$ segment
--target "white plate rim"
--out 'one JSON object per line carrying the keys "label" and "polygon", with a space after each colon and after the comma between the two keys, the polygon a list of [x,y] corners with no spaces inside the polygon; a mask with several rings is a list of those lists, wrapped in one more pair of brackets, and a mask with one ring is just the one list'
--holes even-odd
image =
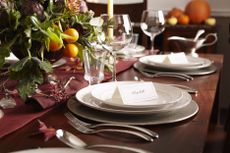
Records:
{"label": "white plate rim", "polygon": [[[151,114],[162,113],[179,109],[186,106],[187,105],[192,101],[192,99],[191,95],[184,91],[182,91],[183,93],[183,97],[178,102],[173,105],[167,107],[172,107],[169,109],[166,107],[164,107],[160,109],[138,109],[123,109],[115,107],[108,107],[108,105],[101,105],[100,101],[97,101],[93,98],[89,96],[91,96],[90,92],[92,89],[91,85],[87,87],[83,88],[76,93],[75,96],[75,97],[78,101],[78,102],[87,107],[101,111],[106,112],[120,114]],[[87,100],[82,99],[84,98],[87,98]],[[180,106],[177,106],[178,105]],[[165,109],[166,108],[168,109]]]}
{"label": "white plate rim", "polygon": [[169,70],[165,71],[165,70],[154,69],[150,67],[139,62],[135,62],[137,63],[134,63],[133,67],[139,71],[139,70],[142,71],[150,73],[168,72],[175,72],[182,73],[195,76],[198,76],[211,74],[217,71],[217,67],[214,65],[213,64],[208,67],[194,70],[181,70],[175,71]]}
{"label": "white plate rim", "polygon": [[134,48],[126,47],[119,51],[117,52],[119,53],[123,53],[127,50],[130,49],[134,51],[132,52],[131,53],[133,54],[143,52],[145,49],[145,47],[141,45],[137,45],[136,48]]}
{"label": "white plate rim", "polygon": [[[96,100],[100,101],[105,104],[111,106],[121,108],[143,108],[156,107],[160,107],[170,105],[176,102],[181,98],[182,98],[182,90],[173,86],[169,86],[164,84],[158,83],[154,83],[154,85],[157,92],[158,90],[158,96],[160,96],[161,91],[162,93],[164,92],[163,90],[167,89],[167,91],[172,91],[170,92],[166,92],[169,96],[175,98],[170,101],[171,102],[159,104],[153,105],[145,105],[141,106],[129,105],[124,105],[113,103],[107,101],[102,99],[99,97],[97,97],[101,95],[101,94],[98,95],[98,92],[108,91],[107,88],[113,86],[114,84],[118,84],[141,83],[140,81],[117,81],[116,83],[112,82],[108,82],[94,85],[92,91],[91,90],[92,98],[93,96]],[[106,88],[102,91],[99,89],[104,89],[102,88]],[[161,101],[161,97],[157,99],[160,99]]]}
{"label": "white plate rim", "polygon": [[201,61],[203,61],[203,64],[191,66],[185,66],[177,64],[173,65],[175,64],[162,64],[158,63],[156,64],[148,62],[148,58],[150,58],[152,56],[158,56],[156,55],[148,55],[150,56],[146,56],[139,58],[139,60],[138,61],[143,64],[148,66],[160,68],[164,69],[179,70],[193,70],[198,69],[205,68],[209,66],[213,63],[212,61],[206,58],[198,57],[194,57],[187,55],[185,56],[189,59],[194,59],[192,60],[199,59]]}
{"label": "white plate rim", "polygon": [[[93,110],[91,111],[86,108],[87,110],[82,110],[82,106],[79,110],[75,107],[79,107],[76,100],[74,100],[74,101],[70,99],[67,103],[68,108],[72,113],[81,117],[87,119],[94,121],[108,123],[118,124],[137,125],[155,125],[173,123],[185,120],[192,117],[197,114],[199,110],[199,106],[196,102],[192,100],[188,105],[182,108],[175,111],[165,112],[167,113],[140,115],[136,115],[132,116],[128,115],[122,115],[118,114],[118,118],[116,114],[112,114],[108,112],[101,112],[97,110]],[[84,109],[85,105],[83,108]]]}

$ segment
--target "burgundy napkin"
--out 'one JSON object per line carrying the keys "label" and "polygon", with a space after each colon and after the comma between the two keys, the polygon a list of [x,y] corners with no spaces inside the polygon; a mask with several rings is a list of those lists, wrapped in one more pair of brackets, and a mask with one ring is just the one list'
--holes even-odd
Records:
{"label": "burgundy napkin", "polygon": [[[39,94],[35,94],[29,100],[28,99],[26,105],[23,100],[18,97],[14,97],[16,101],[17,105],[15,108],[3,110],[5,115],[0,120],[0,138],[1,138],[11,133],[24,126],[33,120],[38,118],[54,108],[58,103],[62,103],[67,101],[62,101],[58,102],[54,99],[49,97],[43,96]],[[72,80],[70,84],[67,87],[65,91],[67,95],[69,97],[76,93],[78,90],[88,85],[87,80],[86,82],[83,78],[83,74],[84,75],[82,71],[77,72],[71,71],[66,71],[63,67],[65,66],[58,68],[56,68],[54,74],[58,75],[58,79],[62,79],[63,80],[72,76],[73,76],[77,79]],[[117,65],[117,72],[119,73],[126,70],[132,66],[135,61],[120,61]],[[38,88],[40,88],[40,90],[46,90],[50,88],[48,84],[45,84]],[[106,73],[105,81],[111,78],[110,74]],[[11,85],[15,85],[15,83],[10,83]],[[37,109],[43,110],[41,111],[37,111]],[[32,105],[27,105],[27,104],[31,104]]]}
{"label": "burgundy napkin", "polygon": [[[73,76],[76,78],[72,80],[71,80],[70,84],[65,88],[65,94],[67,95],[62,95],[67,97],[69,97],[76,93],[78,90],[84,87],[88,86],[87,80],[86,82],[84,79],[84,72],[82,71],[71,71],[73,70],[66,71],[66,69],[60,68],[61,69],[56,69],[54,73],[57,77],[57,80],[64,80],[68,79]],[[44,94],[35,94],[30,98],[27,101],[27,103],[29,103],[36,107],[38,109],[46,109],[50,107],[63,101],[66,101],[66,99],[59,99],[59,101],[53,97],[48,96],[44,96]],[[134,61],[119,61],[116,66],[117,70],[117,73],[119,73],[129,68],[133,65]],[[52,91],[52,85],[50,84],[45,84],[40,87],[39,87],[42,92],[43,93],[50,95],[50,91]],[[109,72],[105,73],[105,81],[111,78],[111,73],[107,73]]]}

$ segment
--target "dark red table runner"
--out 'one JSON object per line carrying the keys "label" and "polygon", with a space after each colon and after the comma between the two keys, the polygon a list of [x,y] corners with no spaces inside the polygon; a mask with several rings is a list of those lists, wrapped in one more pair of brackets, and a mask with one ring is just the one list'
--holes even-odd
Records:
{"label": "dark red table runner", "polygon": [[[26,104],[20,97],[14,97],[16,101],[17,105],[15,108],[3,110],[5,115],[4,116],[4,117],[0,119],[0,138],[1,138],[6,135],[11,133],[27,124],[33,120],[38,118],[43,115],[56,106],[57,102],[55,99],[44,96],[42,96],[38,94],[32,96],[32,100],[31,98]],[[56,75],[58,79],[63,79],[70,78],[72,75],[76,78],[67,86],[66,90],[66,95],[71,96],[74,94],[80,89],[88,85],[87,81],[84,80],[84,75],[83,71],[66,71],[65,66],[57,68],[54,72],[54,75]],[[132,66],[135,61],[119,61],[117,64],[117,73],[119,73],[128,69]],[[48,89],[49,85],[47,84],[43,84],[40,89]],[[106,73],[105,77],[105,81],[111,78],[110,74]],[[40,110],[41,110],[42,107],[42,111],[41,111],[38,111],[37,106],[39,106]],[[9,82],[9,84],[14,85],[14,83]],[[71,63],[66,64],[71,66]],[[61,103],[65,102],[67,101],[63,101]],[[34,105],[29,105],[29,104],[33,104]]]}

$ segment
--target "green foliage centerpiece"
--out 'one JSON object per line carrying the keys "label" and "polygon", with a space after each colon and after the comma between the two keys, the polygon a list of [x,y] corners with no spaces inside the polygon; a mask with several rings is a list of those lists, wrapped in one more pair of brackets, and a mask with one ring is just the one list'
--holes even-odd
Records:
{"label": "green foliage centerpiece", "polygon": [[[82,56],[81,52],[83,47],[90,47],[89,42],[96,39],[97,28],[90,23],[94,13],[90,11],[86,10],[85,3],[83,0],[0,0],[0,18],[2,19],[0,23],[0,68],[5,64],[5,58],[9,56],[12,51],[20,60],[9,67],[9,78],[13,80],[17,80],[17,89],[22,98],[25,98],[35,91],[37,85],[44,83],[44,73],[48,73],[52,72],[52,66],[51,61],[47,55],[54,54],[58,56],[62,54],[66,44],[63,40],[66,38],[72,38],[63,32],[69,28],[73,28],[77,30],[79,34],[79,37],[77,41],[73,43],[78,47],[78,56]],[[57,49],[51,50],[52,42],[56,43],[61,46]]]}

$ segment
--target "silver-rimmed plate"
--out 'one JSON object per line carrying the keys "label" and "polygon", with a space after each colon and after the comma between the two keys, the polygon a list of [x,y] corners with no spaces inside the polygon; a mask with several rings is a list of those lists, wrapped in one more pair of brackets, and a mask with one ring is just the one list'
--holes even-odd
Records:
{"label": "silver-rimmed plate", "polygon": [[158,108],[154,107],[144,108],[138,108],[134,109],[117,107],[106,105],[100,101],[97,100],[91,96],[91,91],[93,88],[92,86],[88,86],[78,91],[76,95],[76,99],[83,105],[96,110],[106,112],[118,114],[140,115],[145,114],[153,114],[166,112],[176,110],[181,108],[184,107],[190,103],[192,99],[190,94],[186,93],[188,92],[182,91],[182,97],[178,102],[171,104],[173,105],[169,105],[162,107]]}
{"label": "silver-rimmed plate", "polygon": [[141,115],[137,114],[138,115],[118,114],[101,111],[87,107],[78,102],[75,98],[71,98],[67,103],[67,106],[70,111],[76,115],[80,116],[80,117],[99,122],[111,123],[118,124],[139,125],[154,125],[172,123],[182,121],[188,119],[193,116],[198,112],[199,108],[199,107],[195,101],[191,101],[189,104],[182,108],[174,111],[164,112],[166,113],[149,114],[145,114]]}
{"label": "silver-rimmed plate", "polygon": [[167,70],[160,69],[145,65],[139,62],[137,62],[133,65],[134,67],[134,68],[140,71],[147,72],[147,73],[151,73],[156,74],[154,73],[169,72],[173,72],[182,73],[184,74],[197,76],[202,75],[206,75],[211,74],[215,72],[216,72],[217,68],[214,64],[213,66],[213,64],[207,67],[193,70],[169,70],[165,69]]}
{"label": "silver-rimmed plate", "polygon": [[153,59],[158,59],[156,58],[164,55],[148,55],[150,56],[145,56],[140,58],[139,61],[141,63],[148,66],[154,67],[159,69],[176,70],[194,70],[209,67],[213,62],[208,59],[199,57],[186,56],[187,60],[188,60],[188,64],[179,64],[163,63],[157,62],[157,60],[155,60],[156,62],[155,63]]}
{"label": "silver-rimmed plate", "polygon": [[146,103],[144,101],[139,103],[138,106],[135,102],[135,105],[127,105],[122,102],[122,100],[113,99],[112,97],[117,86],[122,85],[126,85],[124,84],[130,85],[130,84],[135,86],[136,85],[143,82],[135,81],[117,81],[115,82],[109,82],[93,85],[91,92],[92,96],[103,104],[115,107],[124,108],[134,109],[139,108],[160,108],[171,105],[174,103],[178,102],[182,96],[182,90],[178,88],[171,86],[159,83],[153,83],[154,86],[157,94],[157,98],[148,101],[146,106],[144,103]]}
{"label": "silver-rimmed plate", "polygon": [[126,47],[116,53],[130,54],[133,54],[143,52],[145,49],[145,47],[140,45],[138,45],[134,48]]}

